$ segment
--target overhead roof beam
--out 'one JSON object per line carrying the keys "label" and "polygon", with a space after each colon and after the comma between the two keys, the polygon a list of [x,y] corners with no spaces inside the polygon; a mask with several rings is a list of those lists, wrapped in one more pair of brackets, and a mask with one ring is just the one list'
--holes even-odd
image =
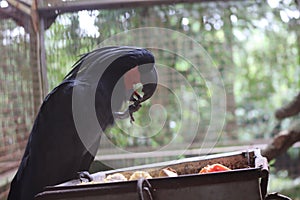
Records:
{"label": "overhead roof beam", "polygon": [[[59,0],[42,0],[38,2],[38,9],[41,15],[48,15],[59,14],[67,12],[74,12],[82,10],[108,9],[112,9],[130,7],[135,7],[157,5],[167,4],[188,3],[192,3],[211,2],[222,1],[220,0],[100,0],[102,1],[96,0],[63,0],[65,1]],[[223,0],[224,2],[228,2],[233,0]]]}
{"label": "overhead roof beam", "polygon": [[31,15],[31,10],[30,6],[26,5],[20,1],[14,0],[6,0],[8,3],[17,9],[21,11],[29,16]]}

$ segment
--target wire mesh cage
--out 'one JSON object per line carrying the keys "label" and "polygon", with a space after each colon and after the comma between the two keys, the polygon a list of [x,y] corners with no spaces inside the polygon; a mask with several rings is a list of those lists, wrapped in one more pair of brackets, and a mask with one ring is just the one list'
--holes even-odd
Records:
{"label": "wire mesh cage", "polygon": [[1,20],[1,33],[2,31],[1,40],[1,87],[1,155],[2,161],[9,161],[7,160],[17,161],[16,158],[20,157],[26,144],[29,132],[32,125],[34,114],[33,106],[32,77],[33,75],[30,66],[29,54],[30,50],[29,45],[29,38],[22,27],[18,26],[11,20]]}
{"label": "wire mesh cage", "polygon": [[[216,143],[220,147],[241,148],[267,143],[277,122],[273,115],[273,111],[282,104],[298,90],[300,78],[294,74],[299,74],[299,11],[295,2],[281,2],[276,5],[271,2],[233,1],[204,1],[200,3],[193,1],[175,1],[171,4],[167,1],[119,1],[113,2],[42,0],[44,1],[7,1],[1,0],[0,11],[0,83],[0,115],[1,119],[0,142],[0,174],[12,174],[18,165],[23,152],[37,112],[45,95],[61,82],[72,66],[81,55],[101,46],[110,45],[136,45],[149,47],[155,55],[157,64],[160,70],[160,79],[161,83],[152,99],[136,116],[136,124],[147,126],[152,120],[146,117],[152,105],[164,105],[164,110],[159,107],[151,113],[154,117],[152,123],[158,125],[146,130],[132,129],[129,121],[117,122],[117,127],[108,130],[101,143],[101,149],[96,159],[106,159],[106,165],[121,167],[173,159],[201,154],[199,148],[211,150]],[[205,68],[216,70],[226,94],[224,101],[215,103],[212,99],[213,94],[210,85],[214,83],[209,74],[205,74]],[[218,118],[220,124],[225,126],[215,135],[207,134],[211,127],[211,118]],[[144,158],[134,154],[135,152],[159,151],[155,156]],[[299,155],[299,148],[294,148],[293,152],[286,156],[292,164]],[[133,154],[120,161],[123,156],[118,150],[114,151],[116,146],[121,149]],[[226,116],[218,115],[223,110],[211,110],[221,105],[226,109]],[[28,8],[32,8],[40,18],[28,15]],[[202,48],[201,53],[193,47],[193,42],[199,43]],[[290,120],[281,123],[282,129],[289,126]],[[164,146],[170,147],[163,155],[159,150]],[[185,107],[179,114],[178,106],[182,101]],[[193,41],[179,39],[182,33]],[[291,170],[293,174],[299,174],[299,167]],[[116,154],[113,160],[108,154],[112,152]],[[164,70],[165,65],[175,70]],[[182,123],[180,114],[187,120]],[[285,162],[280,160],[277,161],[280,166]],[[11,2],[20,2],[17,7]],[[202,98],[193,98],[193,93]],[[167,49],[153,48],[163,46]],[[200,66],[200,72],[194,66]],[[224,148],[216,149],[224,152]],[[160,127],[162,120],[165,124]],[[183,134],[178,136],[180,130]],[[131,135],[126,134],[126,129]],[[177,151],[179,149],[188,151]]]}

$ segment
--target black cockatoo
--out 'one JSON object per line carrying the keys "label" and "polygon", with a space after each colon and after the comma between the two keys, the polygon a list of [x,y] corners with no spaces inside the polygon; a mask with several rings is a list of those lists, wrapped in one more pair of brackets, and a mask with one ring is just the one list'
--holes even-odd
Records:
{"label": "black cockatoo", "polygon": [[[78,172],[84,171],[88,170],[94,158],[98,148],[101,134],[106,128],[114,123],[114,118],[123,118],[130,115],[133,120],[132,113],[140,109],[140,104],[152,96],[156,88],[157,82],[157,73],[154,64],[154,57],[150,51],[140,48],[123,46],[121,47],[106,47],[97,49],[84,55],[75,63],[74,67],[61,83],[49,93],[43,102],[36,118],[19,168],[11,184],[8,200],[32,200],[36,194],[42,191],[44,187],[58,184],[78,177]],[[132,89],[135,83],[142,83],[142,96]],[[125,100],[132,103],[125,112],[119,112]]]}

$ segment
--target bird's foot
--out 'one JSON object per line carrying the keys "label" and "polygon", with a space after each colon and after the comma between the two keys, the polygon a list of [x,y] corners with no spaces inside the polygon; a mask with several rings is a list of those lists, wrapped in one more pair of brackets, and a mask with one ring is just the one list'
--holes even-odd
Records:
{"label": "bird's foot", "polygon": [[83,172],[78,172],[78,178],[79,178],[81,182],[89,182],[93,181],[93,178],[88,171],[81,171]]}
{"label": "bird's foot", "polygon": [[134,91],[134,92],[131,97],[131,101],[134,103],[130,105],[129,108],[130,121],[131,123],[136,120],[134,118],[133,116],[133,113],[137,111],[141,108],[141,104],[142,98],[137,91]]}

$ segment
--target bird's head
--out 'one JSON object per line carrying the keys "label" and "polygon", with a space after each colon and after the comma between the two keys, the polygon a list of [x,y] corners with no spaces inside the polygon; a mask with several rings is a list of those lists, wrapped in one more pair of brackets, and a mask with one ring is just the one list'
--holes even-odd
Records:
{"label": "bird's head", "polygon": [[[151,97],[155,92],[157,85],[157,72],[154,64],[155,60],[151,52],[145,49],[135,47],[121,46],[109,46],[107,47],[99,48],[82,56],[74,65],[72,70],[65,77],[64,82],[72,82],[74,88],[72,98],[78,99],[82,99],[81,105],[89,105],[94,103],[98,121],[103,129],[114,122],[114,118],[126,118],[130,116],[132,121],[133,119],[132,114],[140,108],[142,103]],[[119,112],[124,101],[130,101],[128,108],[123,112]],[[138,83],[142,83],[141,94],[134,90],[134,85]],[[91,97],[95,91],[95,97],[94,102]],[[89,106],[83,106],[83,108],[89,108]]]}
{"label": "bird's head", "polygon": [[[145,101],[151,97],[154,93],[156,89],[158,80],[157,76],[157,72],[155,66],[155,61],[154,57],[151,52],[145,49],[138,48],[134,48],[124,51],[118,51],[121,55],[116,58],[109,66],[104,74],[103,79],[110,80],[109,83],[113,88],[112,90],[113,92],[111,101],[112,105],[112,114],[117,118],[122,119],[130,117],[133,122],[134,120],[132,113],[137,111],[141,107],[141,103]],[[123,112],[119,111],[121,104],[125,101],[130,101],[129,107]],[[134,86],[140,84],[140,89],[136,90]],[[139,93],[140,90],[143,94]]]}
{"label": "bird's head", "polygon": [[[118,118],[125,118],[129,116],[130,116],[132,122],[134,119],[132,114],[137,111],[141,107],[141,103],[145,101],[151,97],[154,93],[156,89],[157,85],[157,72],[155,68],[155,66],[136,66],[125,73],[123,78],[124,86],[126,92],[126,96],[128,100],[132,103],[125,112],[115,112],[114,115]],[[142,84],[142,88],[141,90],[143,94],[143,95],[139,94],[135,87],[134,86],[138,84]]]}

